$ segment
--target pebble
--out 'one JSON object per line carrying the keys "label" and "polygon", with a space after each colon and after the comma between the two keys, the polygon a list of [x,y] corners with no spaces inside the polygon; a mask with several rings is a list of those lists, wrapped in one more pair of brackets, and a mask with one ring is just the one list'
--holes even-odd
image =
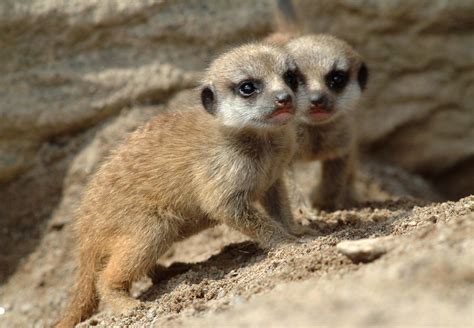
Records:
{"label": "pebble", "polygon": [[196,309],[192,308],[187,308],[189,309],[184,309],[186,310],[182,311],[182,315],[187,316],[192,316],[197,312]]}
{"label": "pebble", "polygon": [[217,299],[219,299],[225,296],[226,294],[225,290],[224,289],[220,289],[217,295]]}
{"label": "pebble", "polygon": [[343,241],[337,244],[336,249],[341,253],[350,258],[353,262],[358,263],[362,262],[365,263],[370,262],[380,257],[389,251],[392,247],[393,243],[389,242],[394,238],[388,237],[381,237],[379,238],[363,239],[352,241]]}
{"label": "pebble", "polygon": [[20,306],[20,312],[25,313],[29,312],[33,307],[33,305],[29,303],[26,303]]}
{"label": "pebble", "polygon": [[245,299],[241,296],[235,296],[232,301],[232,304],[235,306],[239,306],[244,304],[245,303]]}
{"label": "pebble", "polygon": [[153,309],[151,309],[147,312],[146,317],[149,321],[153,321],[151,320],[155,319],[156,315],[156,311]]}

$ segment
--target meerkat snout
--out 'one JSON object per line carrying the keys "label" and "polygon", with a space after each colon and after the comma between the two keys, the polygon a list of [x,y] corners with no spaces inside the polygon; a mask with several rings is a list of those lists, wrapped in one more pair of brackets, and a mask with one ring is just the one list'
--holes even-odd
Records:
{"label": "meerkat snout", "polygon": [[292,107],[292,99],[291,95],[285,92],[280,92],[275,95],[275,104],[277,109],[288,107]]}
{"label": "meerkat snout", "polygon": [[310,115],[329,114],[333,109],[334,100],[333,100],[331,96],[324,92],[318,91],[317,92],[313,92],[311,93],[309,98],[310,102]]}
{"label": "meerkat snout", "polygon": [[274,111],[270,114],[270,118],[273,118],[273,120],[278,122],[283,123],[290,121],[295,112],[293,105],[293,98],[289,93],[285,92],[276,92],[274,98],[275,107]]}

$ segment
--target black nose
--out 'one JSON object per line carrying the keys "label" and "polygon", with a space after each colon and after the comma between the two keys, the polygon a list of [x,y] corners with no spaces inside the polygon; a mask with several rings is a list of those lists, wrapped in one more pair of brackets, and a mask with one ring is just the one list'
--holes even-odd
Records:
{"label": "black nose", "polygon": [[316,107],[327,108],[329,107],[329,100],[327,96],[325,94],[321,93],[319,93],[312,95],[310,98],[311,104]]}
{"label": "black nose", "polygon": [[285,92],[286,93],[280,93],[275,96],[275,103],[280,107],[282,107],[290,105],[292,103],[292,99],[291,95]]}

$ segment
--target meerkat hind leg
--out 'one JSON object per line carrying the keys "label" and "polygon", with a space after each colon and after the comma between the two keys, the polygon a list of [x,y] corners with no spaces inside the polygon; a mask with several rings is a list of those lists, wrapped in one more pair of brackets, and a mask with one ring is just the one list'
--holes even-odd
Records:
{"label": "meerkat hind leg", "polygon": [[[142,303],[138,300],[133,298],[129,295],[129,289],[133,281],[149,273],[155,265],[159,257],[169,248],[170,244],[163,240],[172,240],[173,236],[165,236],[151,231],[138,236],[124,238],[115,243],[115,247],[104,270],[99,274],[98,283],[98,288],[100,295],[112,308],[115,313],[125,313],[137,307]],[[156,238],[161,236],[163,238]]]}
{"label": "meerkat hind leg", "polygon": [[339,158],[328,160],[322,162],[322,172],[320,184],[312,194],[311,197],[313,206],[323,210],[333,210],[342,208],[348,205],[349,200],[345,198],[351,193],[347,192],[352,189],[352,183],[353,169],[349,155],[344,156]]}

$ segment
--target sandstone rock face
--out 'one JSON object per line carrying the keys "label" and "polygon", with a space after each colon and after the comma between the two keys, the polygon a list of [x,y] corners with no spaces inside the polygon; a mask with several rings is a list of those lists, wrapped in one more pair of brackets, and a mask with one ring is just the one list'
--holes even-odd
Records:
{"label": "sandstone rock face", "polygon": [[[362,104],[358,116],[362,143],[376,155],[391,163],[433,178],[438,185],[454,198],[474,192],[474,83],[474,62],[472,58],[474,43],[474,21],[471,14],[474,10],[474,3],[470,1],[425,1],[409,2],[397,0],[379,1],[325,1],[295,0],[307,31],[336,34],[349,42],[365,57],[370,70],[370,80],[365,100]],[[464,179],[458,179],[458,166],[462,166]]]}
{"label": "sandstone rock face", "polygon": [[241,5],[231,1],[221,1],[210,4],[203,1],[175,1],[167,3],[160,1],[39,1],[19,2],[7,0],[0,3],[0,120],[0,181],[10,179],[35,165],[36,155],[42,143],[58,136],[72,134],[90,127],[117,113],[122,109],[137,103],[157,103],[165,101],[171,93],[194,86],[198,77],[196,72],[204,68],[214,54],[229,43],[268,33],[270,18],[258,19],[270,11],[268,3],[257,1],[248,1]]}
{"label": "sandstone rock face", "polygon": [[[201,0],[164,2],[157,0],[127,1],[123,0],[59,1],[22,1],[7,0],[0,2],[0,182],[8,180],[39,164],[37,155],[44,143],[65,135],[71,136],[90,128],[130,106],[165,103],[175,92],[195,86],[199,78],[199,73],[215,55],[227,47],[264,36],[271,31],[274,24],[272,0],[238,2],[227,0],[211,2]],[[362,146],[381,159],[429,177],[452,198],[471,193],[474,187],[474,160],[474,63],[471,59],[474,41],[473,2],[468,0],[406,2],[398,0],[376,1],[325,0],[316,2],[308,0],[294,0],[303,30],[335,34],[347,40],[359,50],[367,60],[371,74],[368,91],[358,113]]]}

